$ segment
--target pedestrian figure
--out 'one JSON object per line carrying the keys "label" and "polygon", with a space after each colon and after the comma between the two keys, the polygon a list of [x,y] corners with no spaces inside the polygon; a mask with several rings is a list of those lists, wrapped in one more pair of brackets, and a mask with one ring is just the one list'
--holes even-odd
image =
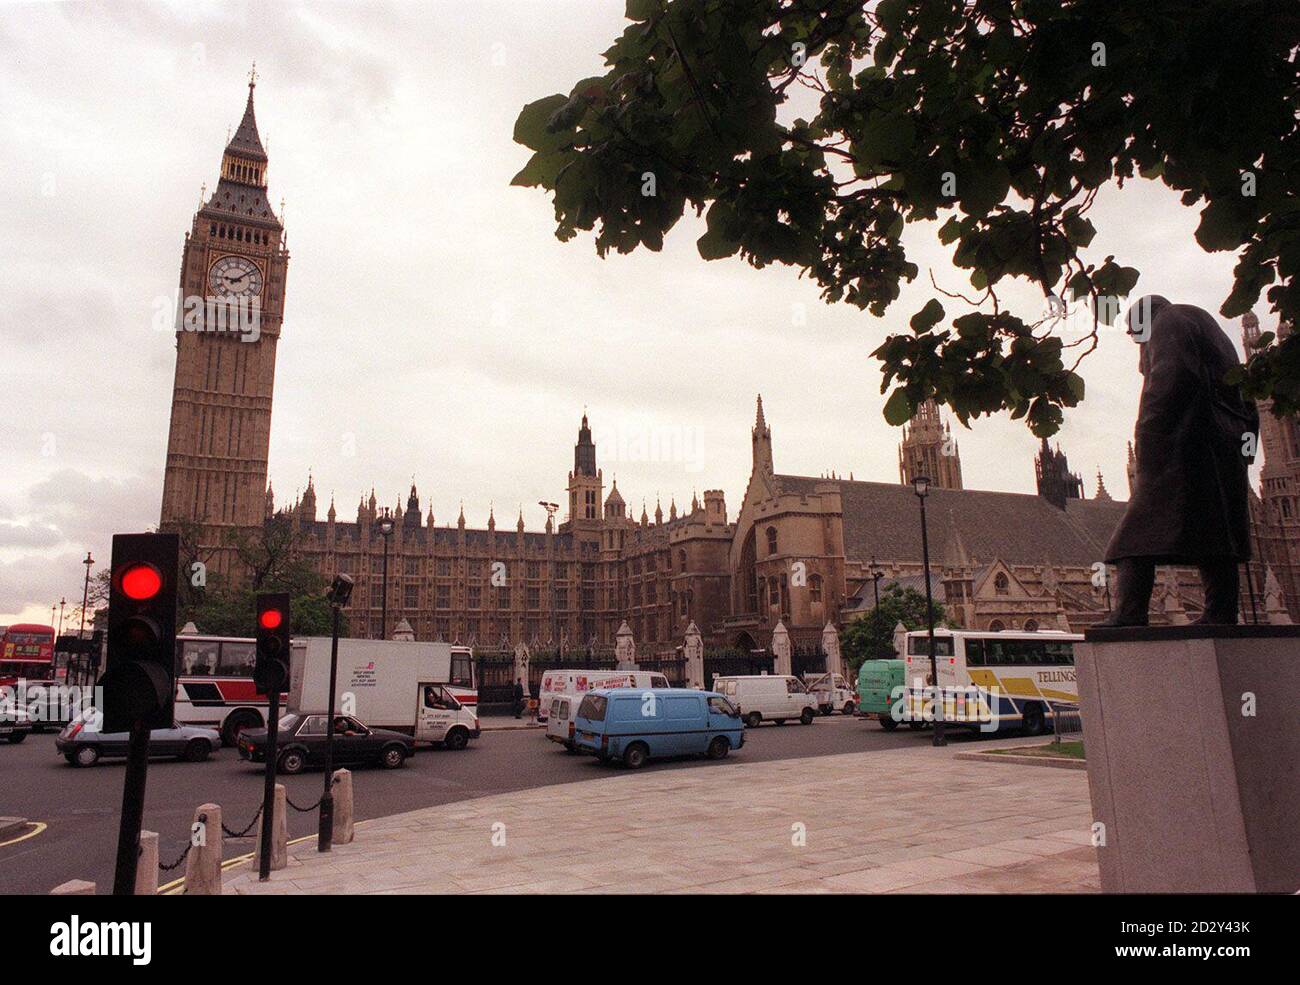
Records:
{"label": "pedestrian figure", "polygon": [[1102,626],[1147,626],[1156,565],[1196,564],[1206,593],[1201,624],[1235,624],[1238,620],[1238,564],[1250,560],[1247,470],[1258,442],[1259,418],[1254,404],[1244,399],[1237,387],[1222,382],[1227,371],[1240,364],[1234,347],[1211,314],[1193,305],[1173,304],[1159,295],[1142,298],[1127,314],[1128,332],[1140,346],[1139,369],[1144,378],[1135,430],[1136,477],[1132,499],[1107,548],[1104,560],[1117,566],[1117,601],[1113,615]]}
{"label": "pedestrian figure", "polygon": [[521,677],[516,682],[513,689],[514,707],[515,719],[521,719],[524,706],[524,690]]}

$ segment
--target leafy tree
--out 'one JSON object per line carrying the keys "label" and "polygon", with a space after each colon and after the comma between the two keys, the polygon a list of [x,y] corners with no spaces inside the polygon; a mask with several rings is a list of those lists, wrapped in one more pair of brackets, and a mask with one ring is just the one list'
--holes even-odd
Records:
{"label": "leafy tree", "polygon": [[254,633],[255,596],[260,592],[288,592],[291,597],[290,621],[292,632],[299,635],[327,635],[331,633],[332,617],[330,607],[325,597],[326,581],[301,553],[298,539],[287,517],[277,516],[267,520],[258,531],[238,533],[233,542],[238,559],[248,573],[248,580],[232,585],[214,574],[209,575],[206,587],[198,589],[179,600],[178,622],[193,621],[202,633],[216,635],[250,636]]}
{"label": "leafy tree", "polygon": [[[868,659],[885,659],[895,657],[893,636],[896,625],[900,622],[909,630],[925,628],[927,624],[925,594],[913,588],[890,583],[882,589],[879,605],[862,617],[851,622],[841,630],[840,637],[842,657],[855,675],[862,662]],[[941,604],[933,602],[933,611],[936,627],[947,625],[945,612]]]}
{"label": "leafy tree", "polygon": [[[878,348],[887,421],[899,425],[928,396],[949,405],[961,421],[1007,409],[1039,435],[1050,435],[1085,392],[1078,365],[1097,345],[1098,322],[1111,324],[1140,272],[1113,257],[1091,263],[1083,254],[1097,231],[1088,215],[1099,188],[1140,177],[1164,182],[1201,214],[1196,239],[1205,251],[1239,251],[1233,288],[1220,309],[1225,318],[1246,313],[1265,290],[1273,309],[1289,320],[1300,314],[1300,132],[1297,128],[1300,6],[1289,0],[649,0],[626,0],[629,26],[604,54],[608,72],[523,107],[513,137],[534,152],[513,182],[551,192],[560,240],[594,228],[597,252],[658,249],[687,206],[708,217],[696,247],[706,261],[738,254],[755,267],[783,262],[814,278],[828,301],[845,301],[881,317],[918,270],[901,242],[906,224],[932,220],[978,297],[944,293],[967,309],[953,318],[935,297]],[[1273,396],[1278,414],[1300,408],[1300,334],[1281,340],[1268,336],[1235,381],[1252,397]],[[1000,305],[996,290],[1009,277],[1034,283],[1047,303],[1029,319]],[[1092,310],[1091,333],[1070,342],[1061,337],[1067,298]],[[820,95],[814,115],[794,119],[786,101],[796,85]]]}

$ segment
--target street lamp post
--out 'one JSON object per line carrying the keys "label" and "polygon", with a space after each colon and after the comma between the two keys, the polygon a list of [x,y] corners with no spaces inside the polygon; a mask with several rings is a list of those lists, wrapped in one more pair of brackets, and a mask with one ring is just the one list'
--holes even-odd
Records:
{"label": "street lamp post", "polygon": [[387,638],[388,571],[389,541],[395,526],[394,521],[385,508],[385,515],[379,522],[379,529],[383,539],[382,597],[381,608],[381,625],[380,640]]}
{"label": "street lamp post", "polygon": [[[558,650],[558,613],[557,609],[558,593],[556,582],[556,563],[552,552],[550,577],[551,593],[551,640]],[[545,501],[539,501],[538,505],[543,507],[547,514],[548,520],[548,533],[554,530],[554,517],[559,508],[559,504]]]}
{"label": "street lamp post", "polygon": [[93,563],[93,559],[90,551],[88,551],[86,559],[82,562],[86,567],[86,571],[83,590],[83,604],[81,610],[81,616],[79,634],[79,638],[84,638],[84,629],[86,610],[88,603],[88,590],[89,580]]}
{"label": "street lamp post", "polygon": [[64,609],[66,605],[66,597],[61,597],[59,605],[59,612],[58,627],[56,636],[61,636],[64,616]]}
{"label": "street lamp post", "polygon": [[318,831],[318,852],[329,852],[331,848],[334,809],[332,792],[334,725],[337,677],[337,660],[340,631],[340,610],[348,604],[353,588],[353,581],[347,574],[337,574],[326,595],[332,609],[332,638],[328,696],[327,733],[324,788],[320,804]]}
{"label": "street lamp post", "polygon": [[934,626],[934,619],[929,556],[926,504],[930,483],[929,477],[919,476],[913,480],[914,490],[920,504],[924,579],[925,583],[928,642],[932,683],[935,690],[935,727],[933,739],[933,745],[937,747],[947,745],[944,733],[944,708],[942,691],[938,682]]}

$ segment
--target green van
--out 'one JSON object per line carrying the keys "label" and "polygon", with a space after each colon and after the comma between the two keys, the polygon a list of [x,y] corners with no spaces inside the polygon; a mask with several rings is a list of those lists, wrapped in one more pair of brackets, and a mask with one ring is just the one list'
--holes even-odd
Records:
{"label": "green van", "polygon": [[891,713],[891,700],[902,702],[902,692],[905,682],[905,662],[901,659],[873,659],[864,661],[859,671],[858,684],[859,707],[856,714],[860,717],[878,719],[885,730],[891,731],[898,727],[899,722]]}

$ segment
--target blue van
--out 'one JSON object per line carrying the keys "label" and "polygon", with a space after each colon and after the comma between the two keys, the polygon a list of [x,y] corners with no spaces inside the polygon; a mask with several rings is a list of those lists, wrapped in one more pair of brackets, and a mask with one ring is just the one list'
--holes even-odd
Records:
{"label": "blue van", "polygon": [[667,688],[611,688],[591,690],[583,699],[576,714],[574,740],[577,751],[597,756],[601,761],[620,760],[629,768],[640,768],[649,758],[702,754],[714,759],[724,758],[730,750],[744,745],[744,727],[738,709],[722,695],[714,692]]}

